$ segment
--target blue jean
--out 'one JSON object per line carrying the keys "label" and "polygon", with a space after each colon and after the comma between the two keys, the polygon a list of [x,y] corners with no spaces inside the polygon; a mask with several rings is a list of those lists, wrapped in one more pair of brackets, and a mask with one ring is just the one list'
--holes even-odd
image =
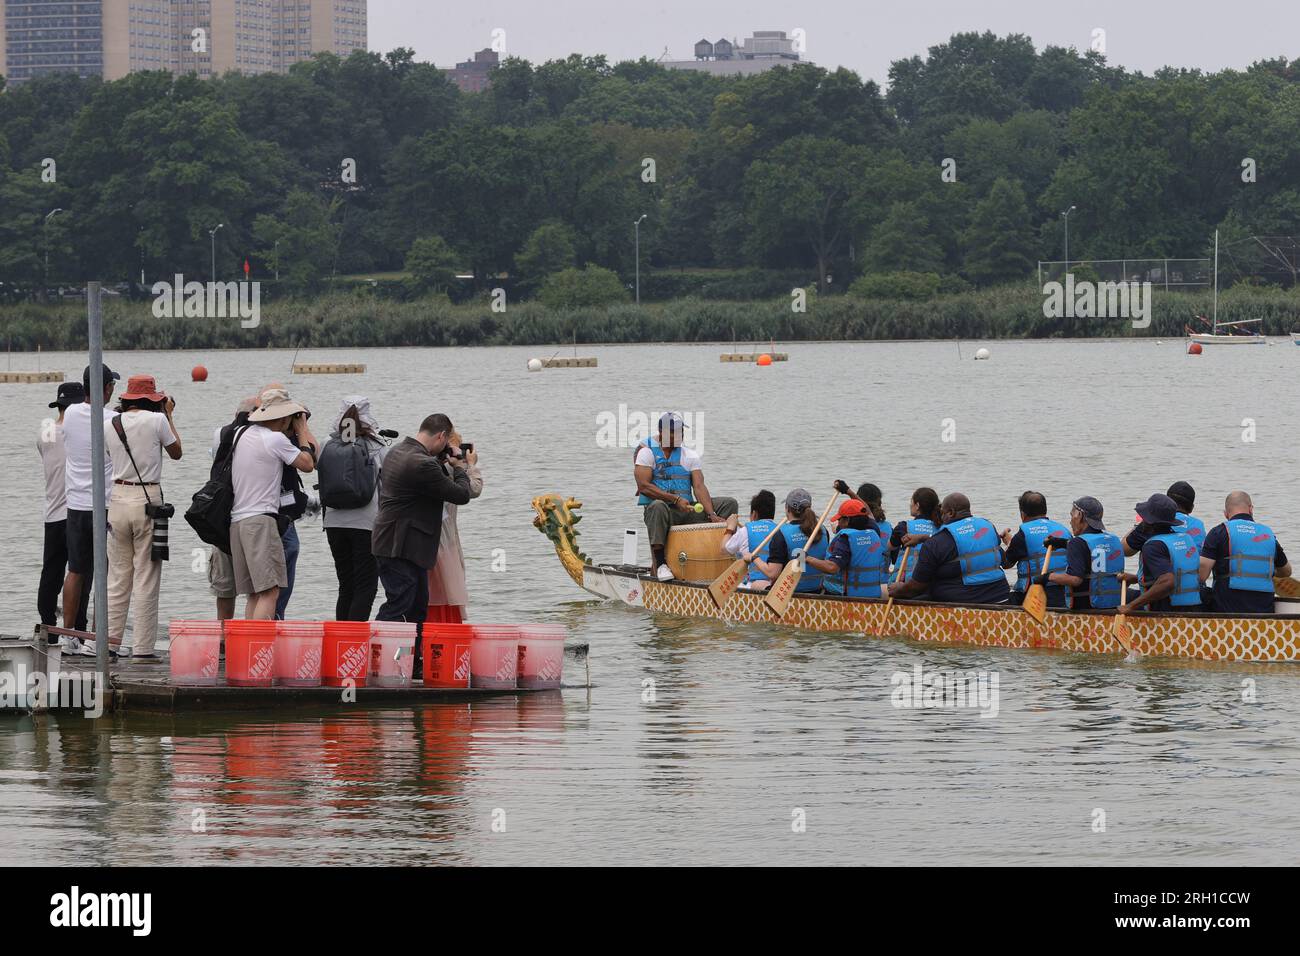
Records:
{"label": "blue jean", "polygon": [[294,587],[296,565],[300,549],[300,544],[295,522],[290,522],[281,539],[284,548],[287,576],[287,587],[281,588],[276,607],[276,619],[284,621],[287,605],[291,597]]}

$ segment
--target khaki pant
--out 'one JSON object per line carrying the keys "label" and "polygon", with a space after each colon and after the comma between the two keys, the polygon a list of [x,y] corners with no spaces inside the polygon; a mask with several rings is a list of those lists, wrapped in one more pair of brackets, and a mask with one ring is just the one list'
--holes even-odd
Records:
{"label": "khaki pant", "polygon": [[[108,511],[111,532],[108,542],[108,627],[110,645],[119,641],[124,633],[128,610],[133,610],[133,654],[153,653],[157,635],[159,597],[162,563],[152,560],[153,520],[145,515],[146,498],[142,487],[114,484]],[[162,501],[160,487],[151,485],[148,492],[156,504]]]}

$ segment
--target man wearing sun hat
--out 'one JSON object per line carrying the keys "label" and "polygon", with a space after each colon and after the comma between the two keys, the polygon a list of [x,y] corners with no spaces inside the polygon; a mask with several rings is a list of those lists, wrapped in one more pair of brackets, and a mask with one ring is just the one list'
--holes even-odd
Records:
{"label": "man wearing sun hat", "polygon": [[[58,419],[46,418],[41,427],[36,447],[42,459],[45,481],[44,547],[37,602],[41,623],[50,627],[58,624],[57,607],[59,596],[64,584],[67,560],[65,466],[66,455],[63,423],[66,409],[84,402],[85,392],[81,382],[64,382],[59,385],[55,401],[49,403],[49,408],[58,410]],[[89,594],[84,592],[75,622],[76,629],[86,630],[86,610]],[[57,638],[51,638],[51,643],[58,643]]]}
{"label": "man wearing sun hat", "polygon": [[[1120,614],[1142,609],[1154,611],[1190,611],[1202,609],[1199,582],[1199,549],[1191,535],[1174,529],[1181,522],[1178,504],[1168,495],[1152,494],[1147,501],[1136,504],[1135,508],[1147,535],[1140,548],[1142,592],[1119,608]],[[1139,580],[1135,575],[1124,573],[1121,579],[1132,583]]]}
{"label": "man wearing sun hat", "polygon": [[248,416],[249,425],[235,433],[231,455],[234,498],[231,520],[231,555],[237,593],[249,595],[247,618],[273,620],[280,591],[289,583],[279,514],[283,468],[286,464],[305,474],[314,471],[320,445],[306,423],[306,407],[291,399],[283,388],[267,388],[261,394],[261,405]]}
{"label": "man wearing sun hat", "polygon": [[162,563],[167,557],[167,515],[158,513],[165,504],[161,482],[163,454],[176,461],[182,457],[181,439],[172,417],[175,401],[162,392],[152,375],[132,375],[120,397],[121,413],[112,418],[105,445],[112,461],[113,478],[108,506],[109,523],[113,531],[108,543],[108,633],[110,646],[122,642],[128,611],[133,612],[134,631],[130,650],[133,657],[148,658],[154,657]]}

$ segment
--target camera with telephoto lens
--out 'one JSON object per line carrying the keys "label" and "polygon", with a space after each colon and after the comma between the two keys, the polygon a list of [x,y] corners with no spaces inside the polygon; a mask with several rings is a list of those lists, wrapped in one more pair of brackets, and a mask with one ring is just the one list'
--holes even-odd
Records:
{"label": "camera with telephoto lens", "polygon": [[153,536],[151,546],[151,561],[169,561],[169,526],[166,518],[155,518],[153,524]]}
{"label": "camera with telephoto lens", "polygon": [[145,504],[145,510],[146,516],[157,521],[166,521],[174,517],[175,511],[174,505],[170,503],[159,502],[158,504],[150,503]]}

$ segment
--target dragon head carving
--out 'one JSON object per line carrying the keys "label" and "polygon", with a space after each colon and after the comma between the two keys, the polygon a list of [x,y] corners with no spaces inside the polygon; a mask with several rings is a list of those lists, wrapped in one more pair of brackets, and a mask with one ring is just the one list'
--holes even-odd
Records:
{"label": "dragon head carving", "polygon": [[546,494],[532,498],[532,506],[536,513],[533,523],[552,543],[565,569],[580,587],[583,582],[583,568],[591,563],[586,555],[581,552],[577,544],[578,532],[575,526],[583,517],[576,513],[582,506],[581,502],[571,497],[566,499],[556,494]]}

